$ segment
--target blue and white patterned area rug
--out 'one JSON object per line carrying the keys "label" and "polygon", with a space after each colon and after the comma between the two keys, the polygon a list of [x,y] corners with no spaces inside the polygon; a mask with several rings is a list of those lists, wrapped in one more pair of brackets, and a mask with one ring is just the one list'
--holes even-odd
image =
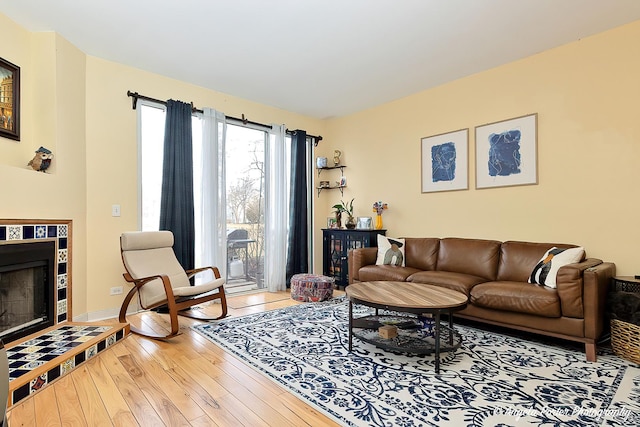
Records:
{"label": "blue and white patterned area rug", "polygon": [[[584,353],[573,348],[536,342],[462,325],[457,326],[463,337],[462,346],[454,353],[443,354],[439,375],[434,373],[434,356],[416,356],[385,352],[354,337],[352,354],[348,352],[348,304],[343,297],[322,303],[311,303],[194,326],[195,330],[345,426],[469,426],[640,426],[640,367],[615,356],[605,349],[598,356],[598,362],[586,362]],[[372,313],[367,307],[354,306],[354,317]]]}

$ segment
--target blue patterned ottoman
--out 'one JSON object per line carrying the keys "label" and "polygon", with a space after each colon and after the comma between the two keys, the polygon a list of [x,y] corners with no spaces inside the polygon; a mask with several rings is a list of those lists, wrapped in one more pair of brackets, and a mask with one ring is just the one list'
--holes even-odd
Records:
{"label": "blue patterned ottoman", "polygon": [[308,274],[297,274],[291,277],[291,298],[297,301],[308,302],[317,302],[329,299],[333,296],[333,290],[335,279],[330,277],[320,275]]}

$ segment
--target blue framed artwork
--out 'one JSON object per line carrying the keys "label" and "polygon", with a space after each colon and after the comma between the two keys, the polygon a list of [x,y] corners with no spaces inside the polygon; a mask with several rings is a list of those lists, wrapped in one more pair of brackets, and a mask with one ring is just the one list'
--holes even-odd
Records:
{"label": "blue framed artwork", "polygon": [[476,189],[522,185],[538,184],[537,163],[537,113],[475,127],[476,167]]}
{"label": "blue framed artwork", "polygon": [[421,139],[421,152],[422,168],[421,172],[422,188],[422,193],[443,191],[464,190],[468,189],[468,138],[469,128],[427,137]]}

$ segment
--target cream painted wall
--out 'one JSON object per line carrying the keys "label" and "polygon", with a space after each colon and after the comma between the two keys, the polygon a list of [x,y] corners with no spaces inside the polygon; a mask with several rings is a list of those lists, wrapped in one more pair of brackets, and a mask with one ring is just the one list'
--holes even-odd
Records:
{"label": "cream painted wall", "polygon": [[[250,120],[262,123],[285,123],[289,129],[303,129],[314,135],[323,134],[325,123],[320,121],[213,91],[90,56],[87,59],[87,112],[86,116],[88,172],[87,176],[88,272],[89,282],[87,290],[88,313],[105,312],[110,309],[119,307],[122,296],[109,296],[109,289],[114,286],[125,285],[125,292],[130,289],[122,277],[123,269],[119,253],[119,237],[122,231],[137,230],[137,116],[127,95],[127,89],[157,99],[177,99],[194,103],[198,108],[211,107],[221,111],[230,116],[239,117],[243,114]],[[111,217],[111,204],[121,204],[122,217]]]}
{"label": "cream painted wall", "polygon": [[[638,186],[640,182],[640,109],[638,102],[640,95],[640,25],[640,21],[622,27],[365,111],[328,122],[325,152],[329,153],[335,148],[342,148],[348,183],[344,199],[355,197],[356,215],[371,216],[371,205],[376,199],[388,202],[390,208],[382,215],[388,236],[453,236],[502,240],[522,240],[584,244],[588,255],[615,262],[621,275],[640,274],[640,262],[634,243],[640,241]],[[475,190],[475,126],[529,114],[538,113],[538,145],[539,185]],[[422,194],[420,184],[420,138],[469,127],[469,190]],[[332,205],[339,200],[339,193],[322,194],[315,227],[318,237]],[[316,250],[316,266],[322,255]]]}
{"label": "cream painted wall", "polygon": [[[30,33],[22,29],[0,14],[0,36],[4,40],[13,40],[7,46],[7,55],[2,57],[20,67],[21,88],[20,93],[21,111],[20,120],[21,124],[20,135],[20,142],[0,137],[0,166],[4,165],[27,169],[27,162],[33,158],[34,153],[40,146],[44,146],[52,150],[55,155],[56,143],[55,133],[56,125],[55,119],[56,77],[56,35],[52,33]],[[48,172],[55,174],[55,162]],[[36,122],[38,126],[29,126],[24,124]]]}
{"label": "cream painted wall", "polygon": [[[21,138],[19,142],[0,137],[0,218],[25,219],[73,219],[72,300],[71,314],[86,313],[86,226],[85,222],[86,196],[84,105],[85,96],[84,89],[84,54],[54,33],[28,33],[0,14],[0,38],[13,41],[5,46],[12,55],[5,58],[21,67]],[[41,145],[53,150],[54,158],[52,165],[46,173],[36,172],[26,165]]]}
{"label": "cream painted wall", "polygon": [[87,202],[87,170],[90,166],[86,154],[86,126],[85,122],[86,100],[86,55],[60,36],[56,36],[56,102],[54,110],[55,114],[56,144],[53,172],[65,182],[56,191],[68,192],[64,199],[64,205],[57,203],[59,209],[70,212],[66,216],[73,219],[72,264],[72,316],[77,316],[87,312],[87,284],[91,282],[87,275],[87,255],[88,251],[86,206]]}
{"label": "cream painted wall", "polygon": [[[33,75],[31,64],[31,53],[38,49],[39,45],[33,40],[32,34],[22,28],[0,13],[0,40],[11,40],[11,43],[4,43],[2,54],[2,58],[21,68],[21,79],[29,81]],[[5,138],[0,136],[0,178],[5,165],[19,167],[26,166],[26,162],[33,157],[33,153],[38,147],[32,150],[32,146],[24,143],[24,141],[33,141],[33,128],[24,129],[26,126],[21,126],[21,142]],[[33,105],[33,97],[35,92],[31,86],[26,86],[23,82],[21,93],[22,112],[21,123],[29,120],[28,115]]]}
{"label": "cream painted wall", "polygon": [[[112,286],[124,285],[118,242],[120,232],[137,229],[137,116],[126,93],[130,89],[155,98],[191,101],[198,107],[211,106],[237,118],[243,114],[251,120],[266,123],[284,123],[291,129],[302,128],[313,134],[323,134],[324,122],[188,84],[86,55],[55,33],[30,33],[0,14],[0,38],[12,41],[4,57],[21,67],[22,89],[22,137],[19,143],[0,137],[0,218],[61,218],[73,220],[72,315],[74,319],[85,320],[116,314],[123,297],[108,295]],[[36,173],[26,166],[40,144],[54,151],[54,161],[47,173]],[[122,217],[111,218],[111,205],[116,203],[122,206]]]}
{"label": "cream painted wall", "polygon": [[[638,274],[638,264],[632,243],[640,238],[635,215],[640,203],[634,198],[640,175],[635,163],[640,153],[639,109],[635,103],[640,94],[640,47],[634,41],[640,39],[640,21],[584,40],[343,118],[320,121],[85,55],[54,33],[29,33],[0,14],[0,38],[11,41],[2,55],[22,68],[22,140],[18,143],[0,137],[0,183],[0,208],[0,218],[69,218],[74,221],[73,286],[73,316],[95,317],[118,309],[122,296],[109,296],[109,287],[124,285],[117,238],[122,231],[137,229],[136,118],[127,89],[156,98],[192,101],[197,107],[211,106],[234,116],[244,115],[253,121],[284,123],[291,129],[300,128],[324,137],[314,154],[331,158],[334,148],[342,149],[348,186],[342,199],[355,198],[356,216],[372,216],[371,205],[376,199],[390,203],[383,217],[390,236],[453,236],[577,243],[585,246],[589,255],[616,262],[620,274]],[[475,190],[474,126],[534,112],[538,114],[539,185]],[[470,189],[466,191],[420,194],[420,138],[462,128],[470,128]],[[320,233],[333,204],[341,199],[338,191],[326,192],[315,198],[315,272],[321,271]],[[39,146],[54,147],[54,165],[48,174],[31,172],[25,165]],[[111,218],[111,205],[117,203],[122,206],[122,217]]]}

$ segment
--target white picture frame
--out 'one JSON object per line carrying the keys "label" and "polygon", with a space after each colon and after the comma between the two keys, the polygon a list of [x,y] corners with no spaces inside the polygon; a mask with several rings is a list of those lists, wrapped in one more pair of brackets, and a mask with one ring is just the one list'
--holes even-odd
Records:
{"label": "white picture frame", "polygon": [[356,229],[363,230],[368,230],[372,229],[372,217],[357,217]]}

